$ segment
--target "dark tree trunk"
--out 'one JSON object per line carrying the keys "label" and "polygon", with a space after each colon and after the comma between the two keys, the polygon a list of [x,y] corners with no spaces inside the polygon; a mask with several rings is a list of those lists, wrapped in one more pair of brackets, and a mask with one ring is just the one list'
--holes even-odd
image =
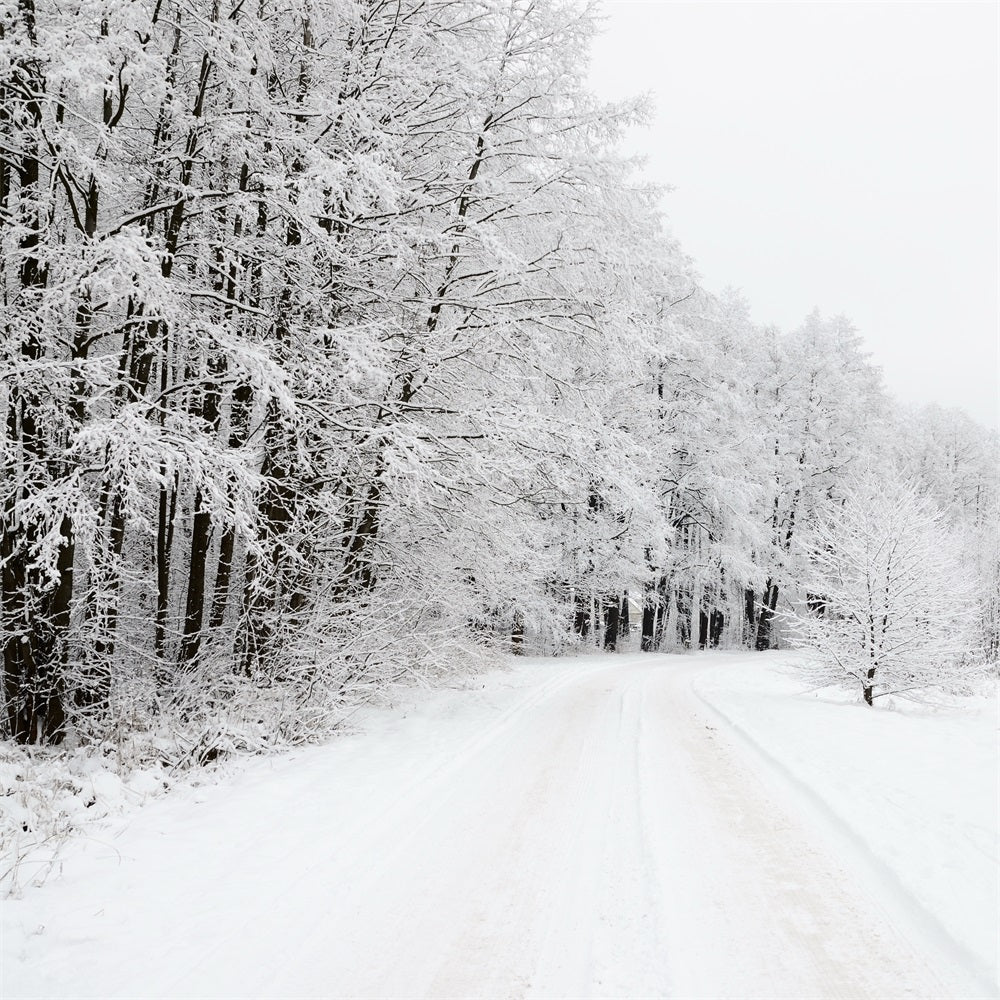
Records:
{"label": "dark tree trunk", "polygon": [[605,650],[611,652],[616,651],[619,636],[620,620],[620,607],[618,599],[605,600],[604,607],[604,637],[603,646]]}
{"label": "dark tree trunk", "polygon": [[216,570],[213,598],[209,621],[209,630],[214,633],[223,625],[228,607],[235,553],[236,534],[234,529],[230,526],[224,530],[220,543],[220,548]]}
{"label": "dark tree trunk", "polygon": [[754,646],[756,638],[756,596],[754,590],[750,588],[746,588],[744,592],[744,618],[745,616],[743,637],[745,645],[749,648]]}
{"label": "dark tree trunk", "polygon": [[[206,601],[206,575],[208,555],[212,534],[212,521],[210,512],[206,507],[203,491],[199,488],[195,494],[184,627],[179,660],[180,664],[190,664],[197,656],[200,648]],[[223,364],[216,360],[211,365],[211,381],[206,385],[201,415],[210,428],[217,432],[219,427],[220,405],[218,379],[223,369]]]}
{"label": "dark tree trunk", "polygon": [[7,527],[12,521],[6,517],[0,533],[0,560],[3,566],[0,608],[3,614],[3,626],[6,636],[3,651],[4,693],[10,737],[19,744],[58,743],[64,734],[65,718],[60,680],[56,672],[50,637],[51,623],[42,619],[35,620],[28,602],[29,582],[34,575],[29,569],[25,551],[17,546],[17,535]]}
{"label": "dark tree trunk", "polygon": [[759,615],[755,646],[756,651],[764,651],[772,648],[773,638],[773,625],[778,598],[778,585],[774,580],[769,580],[763,596]]}
{"label": "dark tree trunk", "polygon": [[[7,437],[19,454],[25,482],[9,492],[0,523],[0,560],[2,564],[0,611],[2,615],[4,686],[8,725],[12,739],[21,744],[59,743],[64,733],[65,721],[63,676],[72,581],[72,523],[65,517],[60,526],[61,541],[54,584],[33,559],[31,529],[20,520],[16,504],[48,486],[47,475],[59,474],[37,419],[43,403],[29,382],[26,386],[12,384],[7,397]],[[17,88],[5,88],[3,118],[17,133],[16,149],[4,151],[5,167],[2,175],[5,222],[13,213],[22,228],[17,242],[20,259],[18,278],[23,301],[31,306],[47,284],[47,272],[41,250],[45,218],[41,206],[43,186],[40,140],[45,83],[42,62],[37,52],[34,0],[19,0],[15,14],[27,42],[14,49],[14,59],[4,78],[17,82]],[[30,364],[42,358],[44,350],[34,330],[7,326],[2,336],[21,342],[19,356]],[[16,175],[21,205],[11,204],[12,180]],[[11,103],[20,113],[9,114]]]}
{"label": "dark tree trunk", "polygon": [[237,634],[237,655],[238,671],[250,676],[260,661],[261,651],[266,642],[266,626],[263,621],[263,613],[264,603],[259,592],[260,560],[256,552],[250,551],[247,555],[244,571],[242,606],[240,628]]}
{"label": "dark tree trunk", "polygon": [[[215,632],[223,625],[228,607],[236,542],[235,529],[230,525],[225,528],[221,538],[214,588],[214,593],[209,622],[209,630]],[[229,448],[234,450],[242,445],[246,438],[246,432],[249,410],[252,399],[252,387],[246,383],[240,383],[234,394],[230,423]]]}
{"label": "dark tree trunk", "polygon": [[[266,484],[260,507],[265,546],[269,553],[268,580],[262,580],[261,573],[266,569],[255,556],[247,559],[244,589],[242,649],[243,669],[249,673],[264,659],[277,653],[277,625],[280,618],[283,626],[293,627],[308,604],[307,581],[300,569],[292,568],[307,557],[309,550],[289,536],[313,485],[296,474],[292,465],[294,448],[278,429],[276,416],[272,413],[268,416],[269,432],[261,474]],[[348,590],[343,574],[334,592],[342,596]],[[371,581],[362,575],[365,586]],[[289,557],[294,547],[296,558]]]}
{"label": "dark tree trunk", "polygon": [[[86,614],[89,620],[96,621],[96,633],[92,648],[93,668],[91,672],[95,684],[87,691],[81,691],[78,695],[78,703],[93,706],[106,703],[110,690],[110,662],[114,653],[117,636],[120,577],[118,565],[124,544],[125,520],[121,494],[116,492],[110,503],[110,515],[102,514],[101,521],[109,520],[107,569],[100,596],[92,594],[86,608]],[[107,490],[111,488],[109,483],[105,488],[105,494],[102,498],[101,509],[106,512],[108,505]]]}
{"label": "dark tree trunk", "polygon": [[511,650],[514,655],[522,655],[523,651],[524,633],[524,621],[523,616],[520,611],[515,611],[513,616],[511,632]]}
{"label": "dark tree trunk", "polygon": [[[123,497],[110,471],[106,470],[99,505],[99,524],[107,527],[107,557],[103,580],[97,581],[102,593],[93,595],[86,608],[87,619],[96,623],[93,656],[96,669],[106,675],[116,647],[119,610],[120,575],[119,562],[124,546],[126,521]],[[157,323],[142,320],[142,306],[129,300],[119,364],[115,404],[121,405],[128,401],[141,399],[146,393],[153,373],[153,340],[159,327]]]}
{"label": "dark tree trunk", "polygon": [[211,515],[205,507],[202,491],[198,489],[195,496],[191,546],[188,570],[188,582],[183,635],[178,659],[180,664],[190,664],[197,656],[200,648],[205,602],[205,581],[208,552],[211,536]]}
{"label": "dark tree trunk", "polygon": [[656,622],[656,605],[652,597],[647,596],[643,609],[641,628],[641,638],[640,649],[644,652],[650,652],[656,649],[654,629]]}
{"label": "dark tree trunk", "polygon": [[[45,744],[61,742],[65,721],[63,673],[72,589],[72,522],[64,517],[60,525],[61,545],[57,558],[55,587],[31,560],[30,541],[15,512],[16,494],[10,494],[0,525],[0,562],[3,568],[0,602],[6,639],[3,650],[4,690],[11,738],[21,744]],[[38,400],[25,401],[14,392],[7,415],[11,439],[19,442],[27,462],[35,465],[34,477],[38,478],[46,451],[35,426],[33,407]],[[42,484],[36,481],[26,487],[29,492]]]}
{"label": "dark tree trunk", "polygon": [[[167,626],[169,614],[169,589],[171,537],[171,512],[176,498],[176,490],[164,484],[159,488],[157,530],[155,544],[155,560],[157,591],[154,630],[154,647],[157,655],[161,660],[166,658],[166,648]],[[161,465],[160,474],[165,478],[167,470]]]}
{"label": "dark tree trunk", "polygon": [[725,617],[722,611],[718,609],[713,609],[711,613],[709,627],[709,643],[712,648],[718,648],[722,638],[725,622]]}
{"label": "dark tree trunk", "polygon": [[[343,529],[343,542],[344,558],[339,578],[333,588],[334,596],[339,599],[354,593],[372,591],[376,582],[376,569],[372,557],[381,526],[382,490],[382,478],[384,471],[383,449],[386,443],[380,439],[377,443],[371,479],[360,487],[361,501],[346,518]],[[347,491],[349,500],[355,492],[354,487],[349,485]]]}

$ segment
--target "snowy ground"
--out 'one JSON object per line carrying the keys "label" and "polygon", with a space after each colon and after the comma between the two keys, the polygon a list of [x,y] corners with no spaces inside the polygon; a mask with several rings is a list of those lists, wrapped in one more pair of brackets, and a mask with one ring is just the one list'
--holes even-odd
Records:
{"label": "snowy ground", "polygon": [[885,712],[806,693],[782,657],[721,654],[692,657],[623,656],[528,662],[479,680],[475,689],[406,693],[395,707],[361,712],[358,730],[328,745],[253,764],[214,787],[178,790],[70,845],[59,877],[2,904],[0,997],[374,997],[403,996],[960,997],[997,995],[997,714],[995,701]]}

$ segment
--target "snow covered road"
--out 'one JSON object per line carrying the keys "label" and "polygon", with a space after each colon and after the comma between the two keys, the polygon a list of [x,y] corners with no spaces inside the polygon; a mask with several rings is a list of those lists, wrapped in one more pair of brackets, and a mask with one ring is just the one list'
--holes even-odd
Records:
{"label": "snow covered road", "polygon": [[63,877],[4,906],[1,996],[328,997],[560,997],[564,996],[799,997],[932,997],[989,995],[990,988],[884,900],[888,895],[797,807],[794,792],[772,779],[765,761],[698,695],[694,682],[728,658],[619,656],[532,664],[480,691],[429,695],[409,711],[376,713],[362,733],[250,769],[236,781],[147,805],[110,845],[91,841],[67,858]]}

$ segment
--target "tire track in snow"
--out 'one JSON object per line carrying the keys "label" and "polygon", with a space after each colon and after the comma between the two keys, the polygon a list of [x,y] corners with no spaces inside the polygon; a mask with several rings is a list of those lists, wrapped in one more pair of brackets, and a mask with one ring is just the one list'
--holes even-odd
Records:
{"label": "tire track in snow", "polygon": [[596,937],[592,989],[601,995],[667,996],[671,992],[662,909],[662,879],[655,857],[656,832],[652,820],[655,795],[649,779],[650,730],[647,715],[646,677],[639,673],[620,686],[617,726],[607,751],[613,758],[612,775],[604,824],[600,895],[595,916],[600,932]]}
{"label": "tire track in snow", "polygon": [[[281,775],[255,784],[241,853],[226,864],[244,872],[238,920],[223,879],[204,887],[171,856],[169,841],[138,851],[130,877],[139,883],[165,858],[176,885],[160,882],[137,899],[130,933],[102,939],[108,928],[92,922],[93,937],[60,956],[66,990],[47,994],[215,997],[516,997],[595,996],[940,997],[948,992],[904,939],[852,883],[852,873],[813,840],[805,826],[775,803],[738,746],[708,724],[715,718],[690,690],[691,667],[679,657],[597,658],[539,684],[474,735],[443,739],[429,767],[369,769],[363,757],[378,741],[358,737],[355,754],[310,752],[308,773],[284,787]],[[142,982],[121,982],[116,975],[115,947],[148,954],[149,968]],[[199,909],[183,927],[171,928],[161,916],[167,895],[198,900]],[[368,775],[378,786],[353,803],[343,788],[359,788],[357,775]],[[277,830],[267,807],[289,808],[296,807]],[[326,787],[326,778],[357,766],[346,785]]]}
{"label": "tire track in snow", "polygon": [[[963,946],[934,914],[929,911],[845,818],[836,812],[816,789],[799,779],[795,772],[761,745],[751,733],[721,707],[692,685],[691,693],[770,774],[773,779],[783,784],[811,808],[819,824],[848,850],[863,870],[857,874],[866,881],[875,879],[886,890],[879,903],[869,894],[872,906],[881,909],[890,922],[904,926],[928,948],[941,952],[951,966],[950,975],[964,980],[963,996],[999,997],[1000,989],[978,957]],[[894,900],[894,905],[886,907],[887,897]]]}
{"label": "tire track in snow", "polygon": [[[339,853],[337,868],[341,872],[350,872],[351,893],[355,895],[378,879],[381,870],[403,851],[435,815],[435,799],[448,796],[450,783],[541,705],[587,675],[607,668],[596,662],[582,669],[564,671],[533,687],[480,732],[460,742],[444,763],[436,763],[412,777],[406,790],[394,789],[389,802],[350,820],[345,827],[332,830],[327,851],[282,883],[280,889],[254,903],[254,913],[267,912],[271,923],[294,923],[304,909],[315,916],[316,910],[303,907],[300,895],[315,895],[318,876],[329,875],[330,857]],[[253,937],[257,918],[252,914],[214,939],[186,969],[178,970],[163,996],[175,996],[193,976],[209,977],[215,958],[242,940]],[[278,861],[288,861],[309,850],[315,831],[307,826],[294,831],[295,841]],[[338,910],[336,894],[329,904],[320,903],[320,915],[327,920]],[[303,929],[304,941],[315,942],[322,951],[322,930]],[[240,853],[252,854],[256,838],[252,833],[239,845]],[[331,822],[336,824],[341,817],[332,815]],[[281,990],[272,976],[273,989]]]}

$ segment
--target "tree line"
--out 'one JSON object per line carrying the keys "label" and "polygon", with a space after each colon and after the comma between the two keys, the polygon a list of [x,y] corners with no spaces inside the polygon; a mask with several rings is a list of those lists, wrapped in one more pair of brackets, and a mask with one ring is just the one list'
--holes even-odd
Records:
{"label": "tree line", "polygon": [[905,413],[888,400],[851,324],[813,314],[792,334],[755,327],[738,295],[710,296],[617,145],[624,129],[642,119],[642,103],[606,106],[586,91],[584,55],[597,27],[597,10],[572,0],[221,0],[17,0],[0,14],[0,570],[0,610],[5,736],[29,745],[155,729],[166,718],[197,732],[225,717],[246,742],[303,738],[324,726],[339,705],[394,678],[430,678],[498,650],[554,652],[591,643],[614,647],[632,606],[646,650],[723,643],[770,648],[780,603],[800,585],[811,523],[833,504],[846,471],[871,463],[921,484],[975,551],[981,652],[997,655],[996,438],[955,413]]}

